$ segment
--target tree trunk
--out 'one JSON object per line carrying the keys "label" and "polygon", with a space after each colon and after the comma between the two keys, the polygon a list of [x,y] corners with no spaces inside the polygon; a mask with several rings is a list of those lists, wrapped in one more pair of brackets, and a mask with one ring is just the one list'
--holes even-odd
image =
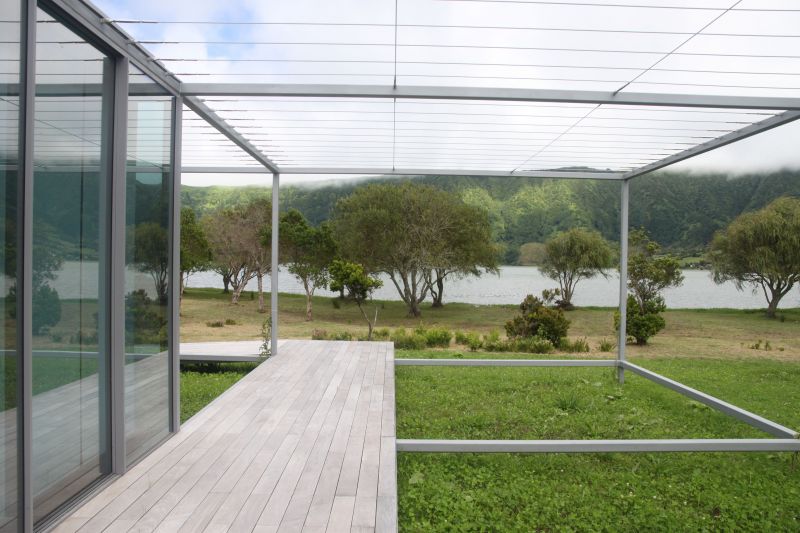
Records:
{"label": "tree trunk", "polygon": [[184,293],[185,285],[184,280],[185,272],[181,271],[179,277],[179,281],[180,285],[179,288],[179,296],[181,301]]}
{"label": "tree trunk", "polygon": [[312,321],[312,315],[313,297],[314,289],[310,288],[309,284],[307,280],[303,280],[303,283],[306,294],[306,321]]}
{"label": "tree trunk", "polygon": [[436,308],[439,307],[443,307],[443,293],[444,281],[443,277],[437,277],[435,282],[436,290],[431,290],[433,301],[432,307]]}
{"label": "tree trunk", "polygon": [[228,294],[230,291],[229,286],[230,288],[231,279],[229,275],[227,275],[223,274],[222,276],[224,288],[223,289],[223,294]]}
{"label": "tree trunk", "polygon": [[232,287],[231,296],[231,304],[238,304],[241,295],[247,283],[235,283],[232,279],[231,282]]}
{"label": "tree trunk", "polygon": [[412,296],[408,303],[409,312],[409,316],[416,317],[414,318],[421,316],[421,311],[419,305],[419,303],[416,298]]}
{"label": "tree trunk", "polygon": [[263,273],[259,270],[257,274],[257,281],[259,298],[258,299],[258,313],[264,313],[265,311],[264,305],[263,282]]}

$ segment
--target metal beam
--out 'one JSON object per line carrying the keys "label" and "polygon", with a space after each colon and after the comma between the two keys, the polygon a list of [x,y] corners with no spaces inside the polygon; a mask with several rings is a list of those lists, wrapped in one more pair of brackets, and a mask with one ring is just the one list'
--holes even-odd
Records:
{"label": "metal beam", "polygon": [[[36,0],[23,0],[21,4],[20,45],[20,80],[22,88],[19,106],[19,156],[16,192],[16,269],[16,303],[17,423],[17,530],[27,532],[33,531],[32,446],[33,433],[32,428],[32,321],[33,223],[34,139],[35,108],[37,4]],[[11,493],[13,489],[7,487],[6,492]]]}
{"label": "metal beam", "polygon": [[[629,217],[629,182],[626,180],[621,182],[620,227],[620,257],[619,302],[618,306],[619,314],[618,346],[617,355],[617,359],[620,363],[624,362],[626,358],[627,324],[627,291],[628,269],[628,247]],[[624,366],[620,365],[618,368],[618,382],[624,385]]]}
{"label": "metal beam", "polygon": [[183,83],[182,90],[184,95],[200,96],[289,97],[420,99],[512,101],[663,106],[781,110],[786,109],[800,110],[800,98],[782,97],[721,96],[709,95],[597,91],[465,87],[439,86],[407,86],[394,88],[390,85],[279,84],[239,83]]}
{"label": "metal beam", "polygon": [[194,97],[184,97],[184,104],[206,121],[218,131],[230,140],[259,163],[266,167],[269,171],[274,173],[279,171],[278,166],[257,148],[253,145],[223,119],[198,98]]}
{"label": "metal beam", "polygon": [[398,452],[451,453],[599,453],[620,452],[624,453],[683,452],[800,452],[800,440],[794,439],[686,439],[642,440],[444,440],[398,439],[396,443]]}
{"label": "metal beam", "polygon": [[222,166],[203,167],[193,166],[184,166],[180,169],[182,174],[262,174],[271,176],[272,172],[263,167]]}
{"label": "metal beam", "polygon": [[298,174],[330,174],[353,175],[382,175],[405,176],[418,176],[501,177],[520,177],[578,179],[622,180],[623,172],[550,170],[536,171],[493,171],[470,169],[432,169],[428,168],[402,169],[393,169],[389,167],[351,167],[347,168],[325,167],[281,167],[281,174],[289,175]]}
{"label": "metal beam", "polygon": [[626,369],[630,370],[639,375],[695,400],[714,408],[721,412],[746,423],[758,429],[775,436],[790,439],[796,439],[800,436],[797,432],[779,424],[719,399],[634,364],[623,361],[622,366]]}
{"label": "metal beam", "polygon": [[271,323],[270,353],[271,357],[277,355],[278,337],[278,302],[279,280],[279,197],[280,175],[276,172],[273,174],[271,208],[271,274],[270,287],[271,313],[270,317]]}
{"label": "metal beam", "polygon": [[800,119],[800,111],[787,111],[780,114],[747,126],[743,128],[665,158],[624,174],[624,179],[630,179],[662,168],[749,137]]}
{"label": "metal beam", "polygon": [[109,18],[91,3],[80,0],[42,0],[42,4],[51,10],[56,10],[73,19],[80,25],[86,28],[95,38],[99,38],[108,46],[120,54],[128,58],[141,70],[160,84],[174,95],[180,95],[180,83],[175,76],[166,69],[156,58],[134,39],[117,25],[110,22]]}
{"label": "metal beam", "polygon": [[554,359],[550,360],[544,359],[404,359],[395,359],[395,366],[463,366],[474,367],[478,366],[501,367],[615,367],[619,364],[614,359],[605,360],[575,359],[566,360],[562,359]]}
{"label": "metal beam", "polygon": [[171,195],[169,213],[170,217],[169,262],[169,290],[168,311],[169,321],[168,350],[169,372],[169,399],[170,403],[169,414],[169,426],[170,432],[178,432],[180,428],[180,316],[181,296],[180,243],[181,229],[180,225],[181,217],[181,170],[180,166],[182,145],[182,119],[183,107],[182,98],[176,97],[173,102],[171,132],[170,185],[169,190]]}

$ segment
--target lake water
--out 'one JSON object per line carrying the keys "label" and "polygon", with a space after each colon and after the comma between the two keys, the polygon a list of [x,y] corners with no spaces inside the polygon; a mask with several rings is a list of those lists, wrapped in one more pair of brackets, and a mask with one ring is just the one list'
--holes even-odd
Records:
{"label": "lake water", "polygon": [[[543,276],[536,267],[502,266],[499,275],[485,275],[479,278],[471,277],[445,281],[444,302],[458,302],[476,304],[519,304],[527,294],[540,294],[542,290],[556,287],[555,282]],[[710,272],[702,270],[684,270],[685,281],[682,286],[664,291],[666,303],[671,308],[766,308],[766,300],[761,292],[754,293],[750,290],[738,291],[733,283],[715,284],[711,278]],[[573,302],[579,306],[603,306],[610,307],[618,305],[618,274],[612,273],[607,279],[600,276],[579,282]],[[221,276],[213,272],[201,272],[189,277],[187,287],[223,288]],[[301,284],[288,271],[282,270],[279,275],[279,291],[289,293],[304,294]],[[385,276],[381,276],[385,285],[375,292],[375,299],[400,300],[393,283]],[[800,290],[795,289],[782,300],[781,307],[800,307]],[[256,281],[252,280],[246,289],[256,290]],[[331,291],[318,291],[317,295],[332,296]],[[264,290],[269,291],[269,278],[266,278]]]}

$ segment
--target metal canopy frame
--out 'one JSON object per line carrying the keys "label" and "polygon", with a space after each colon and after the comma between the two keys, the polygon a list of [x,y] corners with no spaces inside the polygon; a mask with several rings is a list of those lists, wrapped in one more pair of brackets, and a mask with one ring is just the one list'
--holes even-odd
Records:
{"label": "metal canopy frame", "polygon": [[[395,365],[528,367],[579,366],[616,368],[619,381],[623,383],[626,370],[669,388],[772,435],[771,439],[743,439],[488,441],[396,440],[398,452],[512,452],[516,453],[585,452],[800,451],[798,432],[626,361],[625,352],[625,326],[627,291],[627,250],[629,187],[631,179],[714,149],[800,119],[800,97],[662,93],[629,91],[626,85],[614,91],[606,91],[398,85],[397,78],[385,85],[345,84],[205,83],[184,83],[157,58],[117,24],[85,0],[46,0],[47,5],[80,24],[85,32],[103,43],[159,84],[222,138],[243,155],[235,164],[177,165],[177,159],[191,160],[184,140],[191,136],[190,128],[175,126],[178,136],[172,153],[176,164],[174,179],[180,180],[180,173],[253,173],[272,177],[272,256],[271,291],[272,355],[278,355],[278,219],[280,174],[305,174],[355,175],[515,177],[611,180],[621,182],[620,238],[621,242],[619,304],[621,323],[616,360],[396,360]],[[378,165],[361,161],[338,165],[310,164],[285,165],[258,144],[237,119],[226,118],[210,104],[222,98],[243,99],[289,98],[301,102],[363,99],[392,105],[413,101],[483,105],[541,104],[545,105],[586,106],[587,114],[559,117],[576,119],[549,143],[555,142],[601,106],[613,106],[617,109],[641,107],[663,110],[670,107],[694,110],[756,111],[768,117],[733,129],[710,129],[711,137],[686,136],[691,142],[660,141],[674,153],[653,158],[646,164],[620,170],[557,164],[528,168],[522,164],[511,170],[498,170],[487,157],[473,166],[418,165],[411,169],[402,164]],[[26,40],[23,49],[22,108],[31,107],[35,93],[63,94],[75,89],[67,85],[35,84],[32,70],[24,71],[26,64],[32,69],[35,45],[35,0],[27,0],[28,20],[22,24]],[[30,457],[26,449],[20,452],[22,529],[31,530]],[[30,361],[26,357],[20,370],[22,397],[21,435],[30,442]],[[32,160],[32,113],[22,113],[22,164],[29,186]],[[179,430],[177,355],[171,364],[171,431]],[[23,299],[20,306],[20,351],[30,352],[30,308]],[[175,183],[172,192],[173,240],[179,237],[179,183]],[[19,227],[30,233],[30,189],[20,189],[20,211],[29,222]],[[178,346],[178,313],[174,300],[170,309],[171,347]],[[20,264],[30,264],[30,248],[19,254]],[[169,257],[174,266],[178,262],[178,247],[173,246]],[[30,279],[22,276],[23,289],[22,294],[30,294]],[[114,469],[121,472],[125,465],[118,459]],[[31,241],[28,233],[20,241],[20,245]],[[180,105],[173,116],[181,117]],[[177,284],[173,269],[173,289]],[[18,272],[30,271],[20,266]]]}

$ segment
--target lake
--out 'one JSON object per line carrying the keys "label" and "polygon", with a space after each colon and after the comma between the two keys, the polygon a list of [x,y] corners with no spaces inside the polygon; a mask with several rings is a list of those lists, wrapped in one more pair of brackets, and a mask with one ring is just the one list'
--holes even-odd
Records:
{"label": "lake", "polygon": [[[542,275],[536,267],[512,266],[502,266],[499,275],[485,275],[479,278],[471,277],[445,281],[444,301],[477,304],[519,304],[527,294],[540,294],[542,290],[556,287],[556,283]],[[708,270],[683,270],[685,280],[682,286],[664,291],[666,303],[671,308],[734,308],[745,309],[766,307],[766,300],[761,292],[754,293],[750,290],[738,291],[733,283],[715,284]],[[579,306],[603,306],[610,307],[618,305],[618,276],[615,271],[607,278],[599,277],[579,282],[573,302]],[[202,272],[190,276],[187,287],[223,288],[221,276],[213,272]],[[279,291],[289,293],[304,294],[301,284],[287,271],[281,270],[279,277]],[[399,300],[399,295],[388,277],[381,275],[385,285],[374,293],[376,299]],[[800,290],[795,289],[783,299],[780,307],[800,307]],[[253,279],[246,289],[256,290],[256,283]],[[331,291],[318,291],[317,295],[332,296]],[[269,291],[269,278],[266,278],[264,290]]]}

